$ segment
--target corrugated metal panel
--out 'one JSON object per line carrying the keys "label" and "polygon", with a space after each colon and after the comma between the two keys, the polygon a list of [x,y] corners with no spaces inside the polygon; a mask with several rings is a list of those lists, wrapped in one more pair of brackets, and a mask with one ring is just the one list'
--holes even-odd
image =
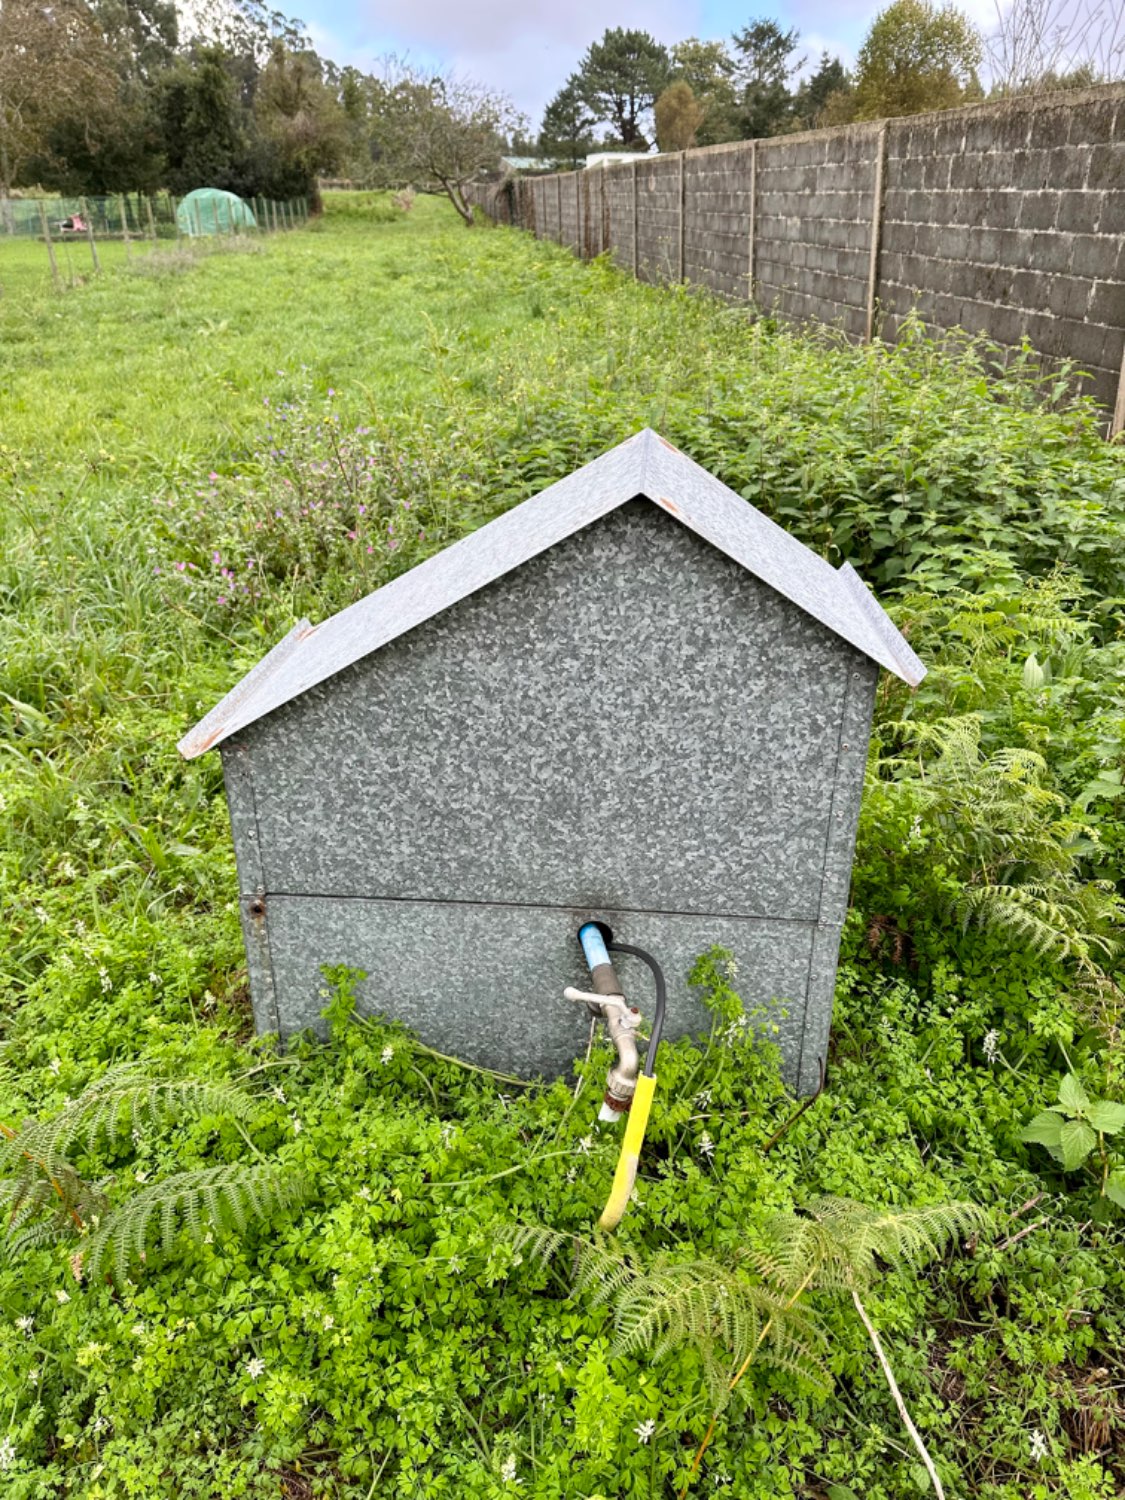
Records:
{"label": "corrugated metal panel", "polygon": [[914,686],[926,670],[849,567],[839,572],[651,430],[645,430],[315,628],[303,621],[179,743],[182,755],[194,757],[538,555],[633,498],[650,499],[873,660]]}

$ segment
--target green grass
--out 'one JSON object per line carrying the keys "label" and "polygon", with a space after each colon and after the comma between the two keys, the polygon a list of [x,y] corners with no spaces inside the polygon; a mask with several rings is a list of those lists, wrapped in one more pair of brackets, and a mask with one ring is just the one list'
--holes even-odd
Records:
{"label": "green grass", "polygon": [[[1094,1097],[1121,1098],[1120,1002],[1119,911],[1102,886],[1122,878],[1125,739],[1125,452],[1099,440],[1096,414],[1022,362],[1002,375],[988,347],[931,342],[916,328],[896,351],[785,331],[685,290],[655,290],[510,231],[465,230],[436,199],[389,219],[383,197],[336,194],[323,221],[290,235],[124,264],[56,293],[34,243],[0,242],[0,1124],[54,1113],[113,1062],[133,1059],[172,1075],[283,1081],[244,1122],[217,1117],[102,1144],[79,1164],[119,1201],[142,1179],[261,1156],[300,1170],[315,1186],[308,1208],[243,1241],[218,1236],[117,1290],[75,1284],[63,1245],[0,1264],[0,1438],[6,1497],[505,1495],[511,1458],[526,1495],[672,1495],[709,1416],[699,1361],[612,1359],[605,1312],[496,1250],[497,1218],[544,1219],[581,1234],[604,1199],[614,1154],[602,1141],[585,1150],[595,1081],[520,1094],[436,1060],[391,1029],[349,1029],[280,1061],[251,1042],[230,839],[217,756],[183,764],[175,741],[302,612],[319,619],[648,422],[828,557],[851,557],[891,603],[932,672],[919,695],[885,683],[845,944],[829,1091],[766,1156],[762,1148],[789,1113],[770,1056],[740,1044],[669,1048],[641,1178],[644,1207],[624,1221],[630,1254],[734,1257],[767,1212],[827,1191],[896,1205],[963,1196],[1011,1210],[1040,1192],[1046,1225],[1001,1250],[987,1244],[921,1279],[888,1274],[873,1311],[951,1495],[1099,1500],[1112,1494],[1123,1462],[1121,1219],[1093,1176],[1064,1172],[1019,1135],[1073,1065]],[[747,1378],[745,1415],[725,1419],[697,1493],[899,1500],[918,1489],[910,1452],[855,1319],[828,1298],[819,1306],[837,1387],[823,1399],[781,1374]],[[1047,893],[1022,928],[994,904],[986,927],[963,930],[955,913],[985,885]],[[1104,961],[1098,974],[1059,956],[1081,940]],[[651,1417],[658,1435],[639,1446],[633,1428]],[[369,471],[363,513],[349,483]]]}

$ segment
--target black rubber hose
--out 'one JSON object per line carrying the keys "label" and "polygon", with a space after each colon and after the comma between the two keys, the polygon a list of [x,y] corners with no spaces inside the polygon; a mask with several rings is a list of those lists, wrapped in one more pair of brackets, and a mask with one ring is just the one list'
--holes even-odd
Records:
{"label": "black rubber hose", "polygon": [[666,1003],[666,986],[663,972],[654,958],[643,949],[611,939],[607,943],[608,949],[638,958],[649,967],[654,979],[656,992],[656,1008],[642,1072],[645,1076],[653,1077],[658,1049],[665,1017]]}

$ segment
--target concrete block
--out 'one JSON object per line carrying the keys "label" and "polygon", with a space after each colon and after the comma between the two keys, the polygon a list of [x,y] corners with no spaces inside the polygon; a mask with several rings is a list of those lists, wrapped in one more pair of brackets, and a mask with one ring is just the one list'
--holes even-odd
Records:
{"label": "concrete block", "polygon": [[[1120,127],[1122,137],[1116,143],[1096,145],[1090,148],[1087,155],[1088,167],[1085,184],[1076,184],[1092,188],[1121,189],[1125,172],[1125,120]],[[1125,105],[1121,111],[1125,116]]]}
{"label": "concrete block", "polygon": [[1125,190],[1118,194],[1086,189],[1062,191],[1059,196],[1059,209],[1056,224],[1059,229],[1071,233],[1097,233],[1103,221],[1107,227],[1115,222],[1125,226]]}
{"label": "concrete block", "polygon": [[1092,284],[1084,278],[1059,275],[1046,278],[1047,308],[1056,317],[1082,321],[1086,318],[1091,299]]}
{"label": "concrete block", "polygon": [[[1083,147],[1062,146],[1048,153],[1048,184],[1057,189],[1080,189],[1086,187],[1094,154],[1094,150]],[[1118,186],[1125,170],[1122,164],[1122,153],[1118,151]],[[1095,182],[1094,187],[1103,185]]]}
{"label": "concrete block", "polygon": [[1060,201],[1061,195],[1055,189],[1024,194],[1020,196],[1018,227],[1022,229],[1042,230],[1055,228],[1058,223]]}
{"label": "concrete block", "polygon": [[1067,134],[1067,143],[1073,145],[1090,145],[1107,144],[1125,137],[1125,106],[1119,98],[1105,98],[1087,102],[1073,109],[1070,115]]}
{"label": "concrete block", "polygon": [[1096,283],[1093,287],[1090,298],[1088,316],[1090,321],[1102,324],[1111,328],[1125,328],[1125,283],[1105,281]]}
{"label": "concrete block", "polygon": [[994,188],[987,196],[980,222],[991,228],[1004,229],[1014,228],[1017,224],[1024,195],[1019,191],[1000,188]]}
{"label": "concrete block", "polygon": [[1034,151],[1023,149],[1012,153],[1012,167],[1011,180],[1012,186],[1028,192],[1043,189],[1051,185],[1060,186],[1064,184],[1051,182],[1051,158],[1053,154],[1045,150]]}
{"label": "concrete block", "polygon": [[1052,149],[1065,145],[1067,141],[1070,115],[1072,111],[1066,105],[1050,106],[1045,105],[1029,113],[1028,146],[1033,149]]}
{"label": "concrete block", "polygon": [[1122,240],[1120,235],[1106,234],[1075,234],[1070,236],[1071,254],[1069,269],[1072,274],[1095,280],[1111,279],[1118,274],[1118,258]]}
{"label": "concrete block", "polygon": [[1031,245],[1030,254],[1025,262],[1040,271],[1056,273],[1071,270],[1072,237],[1066,234],[1053,231],[1035,232],[1031,237]]}

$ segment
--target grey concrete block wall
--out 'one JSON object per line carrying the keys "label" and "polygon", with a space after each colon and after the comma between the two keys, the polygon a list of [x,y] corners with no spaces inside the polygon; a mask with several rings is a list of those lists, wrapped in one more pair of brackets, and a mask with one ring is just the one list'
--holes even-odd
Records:
{"label": "grey concrete block wall", "polygon": [[1014,347],[1026,336],[1039,353],[1055,360],[1074,360],[1089,373],[1089,389],[1107,407],[1114,405],[1125,342],[1125,270],[1122,263],[1122,237],[1125,232],[1125,90],[1119,87],[888,123],[879,287],[883,332],[892,338],[912,308],[939,325],[987,335]]}
{"label": "grey concrete block wall", "polygon": [[[1125,347],[1125,84],[697,150],[590,172],[537,179],[533,196],[508,198],[530,229],[586,255],[609,251],[618,264],[652,283],[679,279],[684,279],[736,300],[748,297],[752,254],[755,299],[763,309],[789,320],[828,323],[862,339],[869,323],[892,340],[913,311],[937,328],[960,328],[1016,349],[1025,337],[1049,361],[1071,360],[1087,373],[1086,388],[1111,411],[1118,393]],[[498,196],[482,186],[475,200],[502,219]],[[883,157],[880,194],[876,192],[881,137]]]}

